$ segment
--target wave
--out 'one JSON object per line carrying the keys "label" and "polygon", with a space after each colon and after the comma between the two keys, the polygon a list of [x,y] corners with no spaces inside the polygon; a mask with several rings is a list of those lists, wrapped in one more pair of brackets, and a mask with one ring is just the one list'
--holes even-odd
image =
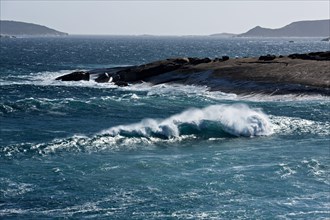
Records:
{"label": "wave", "polygon": [[275,116],[269,116],[270,120],[272,123],[272,125],[274,133],[276,133],[286,135],[288,134],[303,135],[309,134],[321,136],[326,136],[330,135],[330,122],[328,121],[315,121],[304,119],[297,117]]}
{"label": "wave", "polygon": [[243,104],[236,104],[232,105],[214,105],[201,109],[190,109],[185,111],[180,114],[174,115],[166,119],[145,119],[138,123],[134,124],[116,126],[101,132],[101,134],[108,134],[112,136],[118,135],[148,137],[153,136],[166,138],[177,137],[183,134],[189,134],[194,133],[198,134],[208,132],[211,130],[218,132],[224,132],[234,136],[242,136],[249,137],[265,135],[269,135],[273,133],[271,124],[267,116],[258,109],[252,109]]}
{"label": "wave", "polygon": [[136,148],[147,145],[164,144],[173,144],[191,140],[194,141],[197,139],[204,140],[217,140],[242,136],[245,137],[250,137],[266,135],[271,135],[273,132],[272,125],[267,116],[259,109],[251,109],[246,105],[242,104],[224,105],[213,105],[200,109],[190,109],[178,114],[173,115],[165,119],[156,119],[148,118],[134,124],[116,126],[102,131],[91,137],[80,135],[75,135],[71,137],[62,139],[56,139],[50,142],[37,144],[31,143],[25,143],[7,146],[0,149],[0,156],[3,155],[8,158],[22,154],[31,153],[33,154],[46,155],[57,152],[66,151],[72,152],[89,151],[100,151],[106,149],[115,150]]}
{"label": "wave", "polygon": [[84,135],[75,135],[65,138],[58,138],[46,143],[24,143],[5,146],[0,148],[0,157],[9,158],[32,155],[41,155],[40,156],[65,153],[112,151],[135,150],[147,147],[168,146],[188,146],[199,141],[222,142],[229,138],[233,138],[241,136],[246,137],[266,136],[274,134],[281,135],[316,135],[326,137],[330,134],[330,122],[321,122],[292,117],[276,116],[271,115],[267,116],[258,109],[254,109],[242,104],[237,104],[233,105],[214,105],[201,109],[189,109],[179,114],[173,115],[165,119],[145,119],[135,124],[121,125],[109,128],[89,137]]}

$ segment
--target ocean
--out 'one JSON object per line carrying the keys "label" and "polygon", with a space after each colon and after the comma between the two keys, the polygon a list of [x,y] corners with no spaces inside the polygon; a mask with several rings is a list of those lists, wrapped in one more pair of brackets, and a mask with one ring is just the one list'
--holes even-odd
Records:
{"label": "ocean", "polygon": [[330,219],[330,100],[328,96],[293,94],[271,96],[260,93],[241,95],[210,90],[202,86],[167,84],[154,86],[144,83],[123,87],[92,82],[70,82],[54,81],[56,77],[77,70],[136,65],[172,57],[219,57],[226,55],[232,58],[270,54],[283,55],[330,50],[330,44],[314,38],[286,39],[251,39],[243,38],[223,39],[208,37],[95,36],[68,36],[70,37],[0,39],[0,218],[5,219],[223,219]]}

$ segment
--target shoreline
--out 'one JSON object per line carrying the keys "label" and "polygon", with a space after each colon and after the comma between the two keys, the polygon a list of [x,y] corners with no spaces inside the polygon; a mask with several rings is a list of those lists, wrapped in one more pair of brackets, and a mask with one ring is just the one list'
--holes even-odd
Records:
{"label": "shoreline", "polygon": [[126,86],[143,82],[147,82],[155,85],[167,83],[174,83],[188,85],[199,85],[209,87],[211,91],[216,91],[231,92],[240,94],[263,93],[272,95],[276,94],[320,94],[330,96],[330,51],[324,52],[317,52],[305,54],[293,54],[286,56],[281,56],[269,55],[257,57],[245,58],[230,58],[226,56],[219,58],[212,59],[206,58],[173,58],[149,63],[137,66],[122,67],[114,68],[96,69],[88,71],[78,71],[58,77],[56,80],[68,81],[93,80],[99,83],[113,83],[119,86]]}

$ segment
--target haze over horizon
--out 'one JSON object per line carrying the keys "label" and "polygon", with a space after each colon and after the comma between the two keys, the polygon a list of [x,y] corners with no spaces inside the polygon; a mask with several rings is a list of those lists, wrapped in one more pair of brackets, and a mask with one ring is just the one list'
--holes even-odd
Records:
{"label": "haze over horizon", "polygon": [[225,32],[238,34],[243,33],[256,26],[260,26],[270,28],[279,28],[296,21],[309,20],[321,20],[330,18],[330,14],[329,9],[330,5],[330,1],[216,1],[114,1],[8,1],[0,0],[0,19],[19,21],[44,25],[51,28],[71,34],[118,35],[140,35],[144,34],[157,35],[205,35]]}

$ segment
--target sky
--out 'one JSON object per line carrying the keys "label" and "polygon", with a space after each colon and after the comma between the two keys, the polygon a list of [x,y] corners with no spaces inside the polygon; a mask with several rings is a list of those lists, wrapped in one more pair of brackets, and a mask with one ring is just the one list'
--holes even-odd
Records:
{"label": "sky", "polygon": [[132,0],[116,1],[96,0],[92,1],[84,0],[38,0],[34,1],[24,0],[0,0],[0,19],[20,21],[44,25],[51,28],[71,34],[119,35],[139,35],[143,34],[158,35],[205,35],[224,32],[231,33],[243,33],[256,26],[272,28],[280,28],[294,21],[307,20],[318,20],[330,18],[330,0],[306,0],[302,1],[296,0],[291,1],[279,0],[240,0],[223,1],[221,0],[206,1],[200,0],[191,1],[187,0],[179,1],[172,0],[168,1],[161,0],[155,1],[150,0],[142,1]]}

